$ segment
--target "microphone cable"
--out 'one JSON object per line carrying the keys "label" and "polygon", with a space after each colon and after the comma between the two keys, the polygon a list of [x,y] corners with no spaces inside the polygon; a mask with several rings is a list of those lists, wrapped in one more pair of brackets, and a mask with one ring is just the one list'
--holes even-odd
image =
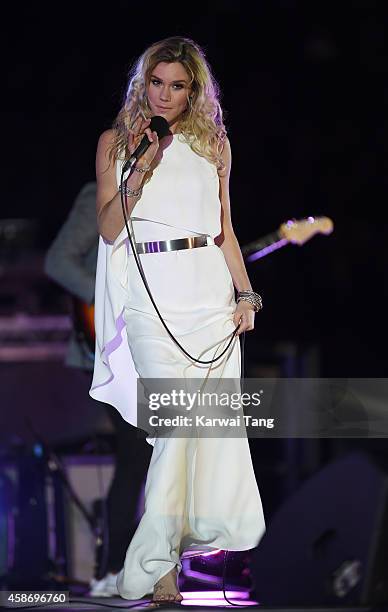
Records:
{"label": "microphone cable", "polygon": [[[226,575],[227,559],[229,550],[224,550],[223,568],[222,575],[222,588],[223,596],[226,602],[235,607],[244,607],[244,604],[237,604],[228,599],[226,592]],[[241,389],[242,393],[244,393],[245,371],[245,363],[244,359],[245,353],[245,330],[242,334],[241,351],[241,373],[240,371]]]}

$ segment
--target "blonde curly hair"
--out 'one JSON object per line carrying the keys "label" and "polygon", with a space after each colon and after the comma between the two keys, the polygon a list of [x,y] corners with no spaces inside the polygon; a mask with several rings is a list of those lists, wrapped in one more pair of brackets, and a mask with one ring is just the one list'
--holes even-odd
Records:
{"label": "blonde curly hair", "polygon": [[185,69],[190,79],[191,93],[187,107],[180,119],[177,128],[194,152],[216,165],[219,170],[223,170],[225,166],[221,156],[226,136],[226,131],[223,121],[223,114],[219,100],[219,87],[211,72],[203,51],[195,42],[188,38],[180,37],[168,37],[149,46],[134,64],[129,73],[129,79],[123,104],[113,124],[114,136],[109,157],[116,159],[122,155],[128,156],[129,152],[127,148],[128,135],[139,115],[145,118],[152,117],[147,98],[147,90],[153,70],[161,62],[180,62]]}

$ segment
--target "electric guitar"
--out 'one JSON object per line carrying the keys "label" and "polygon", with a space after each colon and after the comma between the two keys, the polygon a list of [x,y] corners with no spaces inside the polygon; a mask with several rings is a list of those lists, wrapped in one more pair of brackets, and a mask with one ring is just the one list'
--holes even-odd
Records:
{"label": "electric guitar", "polygon": [[327,217],[309,217],[298,221],[294,219],[281,224],[278,230],[263,237],[256,241],[249,243],[241,248],[242,254],[247,262],[252,262],[272,252],[289,244],[297,244],[301,246],[316,234],[321,233],[327,235],[333,231],[333,221]]}
{"label": "electric guitar", "polygon": [[[247,262],[252,262],[272,252],[289,244],[297,244],[300,246],[309,240],[316,234],[320,233],[326,235],[330,234],[333,230],[333,221],[327,217],[310,217],[300,220],[289,220],[281,225],[275,232],[268,234],[254,242],[249,243],[241,248],[242,254]],[[95,342],[94,315],[94,305],[90,305],[77,298],[73,297],[73,323],[78,337],[83,339],[92,353],[94,352]]]}
{"label": "electric guitar", "polygon": [[86,343],[88,349],[94,356],[95,344],[94,310],[94,304],[89,305],[88,303],[84,302],[79,298],[72,296],[72,319],[75,332],[78,339]]}

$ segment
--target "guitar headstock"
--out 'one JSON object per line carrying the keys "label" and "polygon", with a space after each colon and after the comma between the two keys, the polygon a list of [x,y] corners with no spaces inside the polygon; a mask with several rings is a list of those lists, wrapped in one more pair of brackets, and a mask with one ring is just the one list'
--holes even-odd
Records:
{"label": "guitar headstock", "polygon": [[313,217],[311,216],[304,219],[298,220],[289,220],[281,225],[279,229],[279,232],[283,238],[292,243],[302,245],[315,235],[315,234],[320,233],[327,235],[333,231],[333,221],[327,217]]}

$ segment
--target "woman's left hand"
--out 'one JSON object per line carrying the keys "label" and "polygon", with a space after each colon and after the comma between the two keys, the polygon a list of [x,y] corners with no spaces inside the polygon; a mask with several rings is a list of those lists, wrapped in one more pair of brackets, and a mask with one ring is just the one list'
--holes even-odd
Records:
{"label": "woman's left hand", "polygon": [[255,314],[254,307],[250,303],[245,300],[242,300],[238,302],[235,312],[234,311],[233,320],[236,326],[241,321],[239,328],[236,335],[240,335],[243,331],[249,331],[254,329],[254,320]]}

